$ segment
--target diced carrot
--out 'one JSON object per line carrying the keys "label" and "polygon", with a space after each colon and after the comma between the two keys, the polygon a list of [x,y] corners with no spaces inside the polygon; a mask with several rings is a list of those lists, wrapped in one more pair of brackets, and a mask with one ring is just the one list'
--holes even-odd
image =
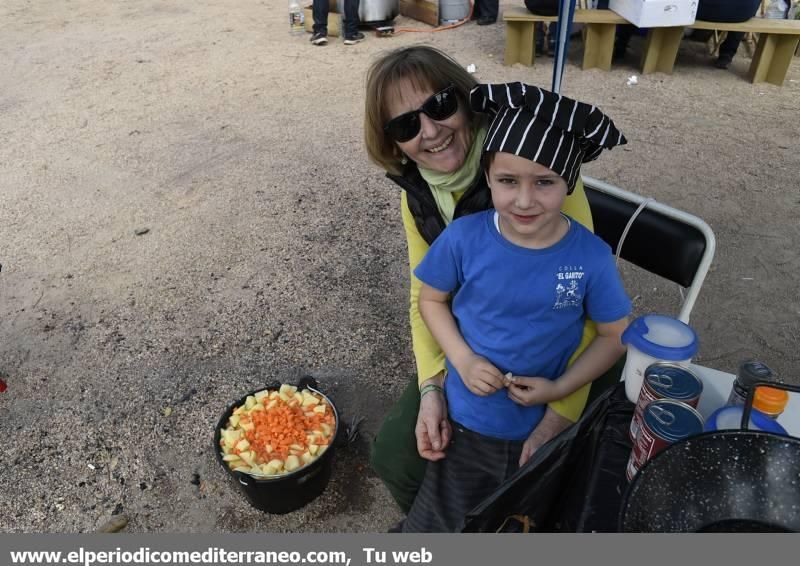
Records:
{"label": "diced carrot", "polygon": [[[335,424],[333,413],[327,405],[316,405],[324,407],[325,412],[307,411],[295,397],[290,396],[285,400],[277,396],[264,405],[265,409],[252,412],[240,411],[239,423],[248,425],[242,437],[250,443],[249,450],[255,452],[255,461],[260,464],[276,458],[285,460],[289,455],[302,456],[311,443],[321,446],[329,445],[330,440],[323,437],[321,424],[329,425],[332,429]],[[237,454],[242,452],[234,448],[232,452]],[[271,448],[267,453],[267,446]]]}

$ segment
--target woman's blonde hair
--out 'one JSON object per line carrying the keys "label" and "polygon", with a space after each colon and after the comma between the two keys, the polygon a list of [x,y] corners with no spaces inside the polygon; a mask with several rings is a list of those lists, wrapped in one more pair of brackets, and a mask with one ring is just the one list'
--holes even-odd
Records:
{"label": "woman's blonde hair", "polygon": [[407,81],[420,90],[429,89],[436,93],[451,84],[455,86],[460,106],[467,116],[467,127],[472,127],[474,115],[469,106],[469,92],[478,83],[461,65],[443,52],[431,47],[420,45],[396,49],[383,56],[372,64],[367,72],[364,132],[366,149],[371,160],[390,173],[400,174],[402,169],[402,155],[396,144],[384,131],[384,125],[391,118],[386,109],[388,96],[401,96],[399,89],[402,81]]}

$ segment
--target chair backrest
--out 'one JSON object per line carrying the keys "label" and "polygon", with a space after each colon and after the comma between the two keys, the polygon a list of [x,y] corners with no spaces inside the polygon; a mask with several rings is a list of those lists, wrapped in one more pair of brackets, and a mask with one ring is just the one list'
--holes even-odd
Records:
{"label": "chair backrest", "polygon": [[[649,201],[630,226],[619,255],[628,262],[689,289],[678,318],[688,323],[690,313],[712,260],[715,249],[715,239],[712,229],[700,218],[656,201]],[[646,198],[589,177],[583,177],[584,186],[591,209],[596,234],[609,244],[615,253],[628,222]]]}

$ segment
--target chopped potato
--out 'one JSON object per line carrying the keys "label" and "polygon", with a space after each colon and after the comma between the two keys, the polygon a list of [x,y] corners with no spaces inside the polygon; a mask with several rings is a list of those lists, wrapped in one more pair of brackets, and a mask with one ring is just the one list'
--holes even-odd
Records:
{"label": "chopped potato", "polygon": [[288,471],[294,471],[300,467],[300,462],[297,456],[291,455],[286,458],[285,464],[285,469]]}

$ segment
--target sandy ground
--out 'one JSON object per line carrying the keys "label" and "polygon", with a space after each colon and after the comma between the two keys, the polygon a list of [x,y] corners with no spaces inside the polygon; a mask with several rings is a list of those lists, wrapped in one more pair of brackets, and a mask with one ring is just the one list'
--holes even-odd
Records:
{"label": "sandy ground", "polygon": [[[367,463],[368,442],[390,404],[414,370],[407,328],[405,245],[398,213],[399,193],[368,160],[362,145],[363,77],[370,60],[385,49],[427,41],[476,66],[479,80],[521,80],[549,86],[553,60],[541,58],[534,68],[502,66],[504,27],[468,25],[452,32],[375,37],[346,48],[338,39],[321,49],[287,33],[285,1],[5,0],[0,7],[0,370],[9,387],[0,397],[0,425],[5,441],[0,457],[0,530],[18,532],[84,532],[93,530],[114,512],[127,514],[131,532],[274,531],[383,531],[401,516]],[[749,59],[741,53],[728,73],[711,68],[702,44],[684,42],[674,76],[649,75],[630,88],[625,82],[636,70],[637,38],[627,61],[608,72],[579,70],[580,46],[574,46],[563,93],[596,103],[612,115],[631,143],[585,168],[585,173],[697,214],[711,225],[718,238],[718,253],[692,318],[703,342],[697,360],[729,372],[745,357],[757,356],[795,382],[799,365],[800,303],[796,293],[800,243],[797,139],[800,59],[795,59],[783,88],[744,81]],[[306,372],[315,375],[347,416],[365,415],[361,439],[337,454],[334,479],[324,496],[299,512],[275,517],[251,509],[214,459],[210,436],[221,412],[237,397],[272,380],[292,381]],[[675,287],[624,268],[625,279],[639,311],[676,312],[680,297]],[[397,26],[421,24],[398,17]]]}

